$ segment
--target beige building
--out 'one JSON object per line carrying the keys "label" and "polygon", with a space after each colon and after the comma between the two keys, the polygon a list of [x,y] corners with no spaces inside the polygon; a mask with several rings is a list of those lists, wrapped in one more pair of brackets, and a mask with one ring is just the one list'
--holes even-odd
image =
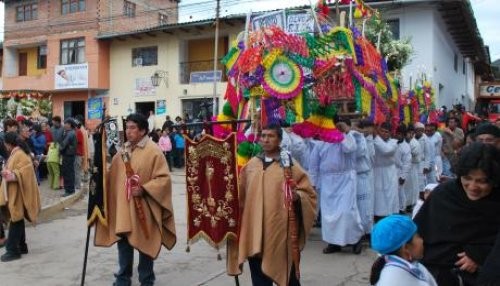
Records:
{"label": "beige building", "polygon": [[[139,32],[104,36],[98,37],[100,41],[110,41],[110,81],[108,114],[112,116],[122,117],[132,112],[138,112],[148,115],[150,111],[154,111],[156,119],[156,128],[161,128],[167,114],[174,120],[176,116],[182,116],[187,113],[192,118],[197,118],[212,114],[213,90],[213,63],[215,42],[213,21],[202,21],[188,24],[175,24]],[[216,101],[222,103],[226,85],[226,69],[219,61],[228,52],[230,45],[244,28],[244,18],[234,18],[221,20],[218,48],[217,87]],[[156,74],[157,83],[151,78]],[[221,110],[221,106],[217,106],[217,113]]]}

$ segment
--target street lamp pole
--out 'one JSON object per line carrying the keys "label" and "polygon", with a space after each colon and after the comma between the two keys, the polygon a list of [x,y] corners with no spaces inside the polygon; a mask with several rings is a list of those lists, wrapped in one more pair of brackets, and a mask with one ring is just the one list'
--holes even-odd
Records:
{"label": "street lamp pole", "polygon": [[220,0],[217,0],[216,8],[215,27],[215,41],[214,50],[214,54],[213,81],[213,108],[212,106],[213,111],[212,116],[216,116],[217,114],[217,79],[216,75],[217,71],[218,53],[218,49],[219,27],[219,22],[220,4]]}

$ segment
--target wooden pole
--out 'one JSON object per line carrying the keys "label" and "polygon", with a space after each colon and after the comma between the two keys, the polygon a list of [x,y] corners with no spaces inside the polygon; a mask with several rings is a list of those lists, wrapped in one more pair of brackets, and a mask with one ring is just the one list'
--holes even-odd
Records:
{"label": "wooden pole", "polygon": [[219,27],[219,20],[220,4],[220,0],[217,0],[216,8],[215,27],[215,42],[214,47],[213,78],[213,112],[212,116],[216,116],[217,114],[217,79],[216,75],[217,71],[218,55],[218,49]]}

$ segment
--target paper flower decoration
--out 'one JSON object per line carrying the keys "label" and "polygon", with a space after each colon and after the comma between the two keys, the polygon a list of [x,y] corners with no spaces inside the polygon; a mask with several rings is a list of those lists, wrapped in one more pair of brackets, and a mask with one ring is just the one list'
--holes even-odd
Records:
{"label": "paper flower decoration", "polygon": [[267,93],[279,99],[290,99],[295,97],[301,92],[303,85],[303,72],[299,66],[291,60],[284,56],[277,56],[269,68],[264,73],[263,86]]}

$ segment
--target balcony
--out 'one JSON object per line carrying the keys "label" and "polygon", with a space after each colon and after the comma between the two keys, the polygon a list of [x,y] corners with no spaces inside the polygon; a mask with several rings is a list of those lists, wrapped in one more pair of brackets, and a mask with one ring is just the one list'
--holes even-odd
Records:
{"label": "balcony", "polygon": [[[199,73],[206,72],[208,76],[205,77],[206,81],[202,80],[203,81],[196,81],[196,83],[208,83],[213,82],[213,59],[209,60],[180,62],[180,84],[189,84],[195,82],[191,82],[191,75],[195,72]],[[221,72],[221,82],[227,81],[226,70],[225,66],[219,62],[222,60],[218,59],[217,70]]]}
{"label": "balcony", "polygon": [[3,76],[3,90],[18,90],[20,89],[25,90],[53,90],[53,77],[46,74],[34,76]]}

